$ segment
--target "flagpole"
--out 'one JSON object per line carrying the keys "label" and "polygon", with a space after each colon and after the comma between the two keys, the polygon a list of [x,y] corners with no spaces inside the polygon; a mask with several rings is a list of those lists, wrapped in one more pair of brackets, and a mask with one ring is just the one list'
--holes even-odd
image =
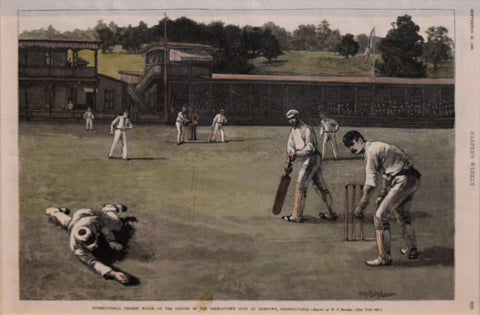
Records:
{"label": "flagpole", "polygon": [[168,86],[167,67],[167,61],[168,57],[167,52],[168,47],[167,46],[167,20],[166,11],[164,14],[164,121],[166,125],[168,122]]}
{"label": "flagpole", "polygon": [[373,35],[372,42],[373,48],[372,65],[373,72],[372,75],[374,81],[375,79],[375,27],[374,25],[373,31]]}

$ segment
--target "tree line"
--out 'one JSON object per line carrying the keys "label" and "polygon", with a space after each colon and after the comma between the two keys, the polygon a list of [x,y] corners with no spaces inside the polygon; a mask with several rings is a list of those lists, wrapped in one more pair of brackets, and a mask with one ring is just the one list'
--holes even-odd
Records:
{"label": "tree line", "polygon": [[[211,45],[214,49],[214,58],[213,71],[217,73],[250,73],[254,66],[248,61],[258,57],[265,57],[270,63],[285,51],[296,50],[319,51],[331,51],[347,58],[366,51],[369,38],[366,34],[348,34],[342,35],[338,29],[333,29],[327,20],[323,20],[319,25],[299,25],[292,33],[270,21],[261,26],[246,26],[226,25],[221,21],[215,21],[208,24],[198,23],[185,17],[174,20],[167,19],[167,37],[169,42],[184,42]],[[382,55],[377,68],[381,76],[408,77],[426,77],[426,63],[433,63],[435,72],[439,65],[452,59],[453,42],[448,36],[448,29],[442,26],[427,28],[427,42],[419,34],[419,28],[408,14],[397,18],[385,38],[375,37],[376,53]],[[103,20],[99,20],[93,29],[58,32],[51,25],[46,29],[23,32],[19,38],[70,39],[98,40],[102,41],[101,50],[105,53],[112,52],[115,47],[120,46],[128,53],[138,53],[147,45],[153,42],[162,42],[164,37],[165,20],[163,19],[151,27],[142,21],[136,26],[121,27],[112,22],[106,24]]]}

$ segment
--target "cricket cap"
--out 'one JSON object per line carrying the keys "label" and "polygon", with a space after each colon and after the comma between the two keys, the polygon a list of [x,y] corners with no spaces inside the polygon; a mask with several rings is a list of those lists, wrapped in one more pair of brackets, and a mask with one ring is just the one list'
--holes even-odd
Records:
{"label": "cricket cap", "polygon": [[85,226],[82,226],[75,229],[74,229],[73,233],[74,237],[77,242],[78,243],[88,250],[92,251],[98,247],[97,242],[97,238],[95,234],[89,228]]}
{"label": "cricket cap", "polygon": [[286,113],[286,117],[287,119],[291,119],[296,116],[300,114],[300,112],[296,109],[292,109],[290,110]]}

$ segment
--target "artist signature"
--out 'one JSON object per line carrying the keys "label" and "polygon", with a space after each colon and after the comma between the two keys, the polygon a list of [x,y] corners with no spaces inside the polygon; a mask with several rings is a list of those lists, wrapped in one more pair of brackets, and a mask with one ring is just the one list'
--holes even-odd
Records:
{"label": "artist signature", "polygon": [[395,293],[389,293],[381,291],[377,291],[367,290],[369,291],[365,291],[359,292],[359,295],[369,298],[387,298],[396,295]]}

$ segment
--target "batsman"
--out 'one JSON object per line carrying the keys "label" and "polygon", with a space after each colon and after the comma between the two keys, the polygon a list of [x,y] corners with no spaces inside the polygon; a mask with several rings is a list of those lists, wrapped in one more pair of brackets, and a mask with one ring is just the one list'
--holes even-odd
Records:
{"label": "batsman", "polygon": [[413,197],[418,187],[421,174],[415,169],[412,161],[405,152],[393,145],[378,141],[372,142],[367,141],[357,130],[351,130],[344,135],[343,140],[346,147],[355,155],[363,155],[365,160],[365,168],[366,176],[362,198],[352,214],[358,218],[363,218],[363,212],[369,202],[369,198],[376,186],[378,175],[382,175],[383,179],[376,202],[376,210],[373,218],[379,254],[377,258],[365,262],[370,266],[386,266],[391,264],[392,260],[390,254],[390,236],[389,215],[393,212],[398,223],[405,246],[399,251],[409,259],[416,259],[418,255],[415,233],[410,214],[410,209]]}
{"label": "batsman", "polygon": [[307,192],[307,188],[310,181],[312,182],[314,189],[319,195],[322,202],[325,207],[327,212],[319,212],[320,218],[327,220],[336,220],[337,216],[332,209],[332,199],[330,193],[323,183],[321,171],[321,155],[317,147],[317,138],[312,127],[299,120],[300,112],[296,109],[291,109],[286,113],[286,117],[292,128],[289,133],[287,145],[287,157],[293,162],[298,160],[301,164],[295,189],[295,198],[293,214],[281,218],[289,222],[303,222],[303,214]]}

